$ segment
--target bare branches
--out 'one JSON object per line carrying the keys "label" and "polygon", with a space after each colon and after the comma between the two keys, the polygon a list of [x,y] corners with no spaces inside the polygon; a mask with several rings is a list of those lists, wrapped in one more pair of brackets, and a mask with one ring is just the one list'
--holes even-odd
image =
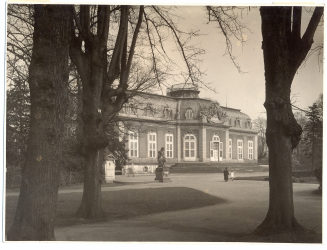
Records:
{"label": "bare branches", "polygon": [[208,14],[209,18],[209,22],[214,22],[218,24],[219,29],[225,37],[226,48],[226,52],[239,73],[242,73],[240,66],[237,62],[235,56],[234,58],[233,52],[232,39],[235,39],[241,43],[241,46],[245,41],[243,33],[246,28],[240,21],[240,19],[236,11],[242,12],[245,8],[240,7],[212,6],[207,6]]}
{"label": "bare branches", "polygon": [[129,75],[131,64],[132,66],[132,61],[135,49],[137,39],[141,25],[143,19],[144,7],[145,6],[140,6],[139,15],[135,30],[134,31],[134,32],[130,49],[127,64],[126,69],[127,73],[126,71],[127,76]]}
{"label": "bare branches", "polygon": [[[164,15],[156,6],[152,6],[152,7],[155,11],[164,21],[169,28],[172,33],[173,33],[176,40],[185,63],[188,71],[188,79],[186,79],[186,82],[189,78],[190,79],[193,85],[197,85],[199,80],[200,79],[196,77],[196,74],[195,69],[196,69],[195,65],[191,63],[191,58],[196,55],[196,53],[192,55],[187,55],[185,49],[185,42],[182,42],[181,37],[177,29],[172,21],[172,20],[167,19],[170,17]],[[200,53],[199,51],[196,52]]]}
{"label": "bare branches", "polygon": [[[291,45],[292,51],[290,55],[290,60],[296,68],[297,69],[302,63],[307,58],[308,54],[311,55],[313,51],[309,53],[310,50],[313,43],[313,37],[315,33],[319,23],[324,11],[323,7],[316,7],[313,13],[307,28],[302,38],[302,39],[293,40]],[[300,7],[293,7],[294,9],[294,13],[299,12],[301,11],[296,8],[302,8]],[[300,31],[300,27],[297,27],[298,30],[295,32],[299,33]],[[296,25],[301,25],[301,21],[300,23],[298,20]]]}
{"label": "bare branches", "polygon": [[27,86],[28,76],[28,68],[30,64],[32,51],[34,23],[32,7],[28,5],[14,5],[10,4],[8,7],[7,37],[7,68],[8,72],[7,76],[8,80],[8,84],[11,85],[11,83],[20,85]]}
{"label": "bare branches", "polygon": [[120,64],[123,51],[123,47],[127,38],[128,24],[128,6],[122,6],[121,8],[121,12],[119,30],[117,36],[116,41],[110,63],[109,65],[108,76],[109,85],[111,85],[115,79],[119,76],[120,72]]}
{"label": "bare branches", "polygon": [[311,18],[307,28],[302,38],[303,43],[306,44],[311,47],[311,46],[313,42],[313,37],[319,23],[324,11],[324,8],[322,7],[316,7]]}

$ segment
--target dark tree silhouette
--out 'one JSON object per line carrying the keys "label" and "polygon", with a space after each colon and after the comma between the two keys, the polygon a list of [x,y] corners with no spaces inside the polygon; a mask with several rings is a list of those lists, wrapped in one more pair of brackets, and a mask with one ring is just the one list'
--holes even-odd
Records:
{"label": "dark tree silhouette", "polygon": [[257,229],[257,233],[285,232],[283,231],[293,232],[301,228],[294,216],[292,177],[292,151],[298,144],[302,130],[295,120],[293,113],[290,99],[291,87],[294,76],[302,62],[304,61],[312,45],[314,35],[323,13],[323,7],[317,7],[315,8],[308,26],[303,35],[301,35],[301,25],[302,7],[261,7],[260,10],[262,21],[262,35],[263,39],[262,46],[264,57],[264,62],[266,86],[266,99],[264,105],[267,111],[267,129],[266,134],[269,151],[269,184],[270,188],[269,199],[269,208],[266,217],[262,223]]}
{"label": "dark tree silhouette", "polygon": [[54,240],[54,222],[56,209],[59,175],[62,153],[62,143],[66,105],[66,99],[68,79],[68,63],[71,23],[71,12],[69,6],[47,5],[35,5],[34,12],[34,27],[32,56],[29,71],[29,83],[31,103],[30,130],[28,140],[26,160],[22,170],[22,182],[14,222],[7,234],[7,240]]}

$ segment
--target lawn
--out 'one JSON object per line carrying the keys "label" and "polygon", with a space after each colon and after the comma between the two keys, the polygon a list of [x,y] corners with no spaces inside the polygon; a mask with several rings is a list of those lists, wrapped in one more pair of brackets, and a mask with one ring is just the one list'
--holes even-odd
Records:
{"label": "lawn", "polygon": [[[105,217],[97,221],[105,221],[119,219],[126,219],[138,216],[147,215],[156,213],[186,209],[197,208],[227,202],[224,200],[197,190],[191,188],[181,187],[166,187],[164,188],[130,189],[126,190],[108,191],[102,192],[103,202],[103,208],[105,213]],[[75,217],[75,214],[81,201],[82,196],[82,192],[73,192],[71,193],[59,194],[56,221],[56,226],[58,227],[84,223],[91,223],[96,221],[79,219]],[[6,231],[12,223],[17,203],[18,196],[9,196],[6,200]]]}

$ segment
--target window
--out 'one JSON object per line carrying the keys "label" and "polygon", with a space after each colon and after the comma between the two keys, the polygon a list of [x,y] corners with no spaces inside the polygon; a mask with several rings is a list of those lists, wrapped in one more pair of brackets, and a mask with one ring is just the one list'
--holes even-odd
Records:
{"label": "window", "polygon": [[173,158],[173,134],[166,134],[165,139],[166,143],[165,147],[166,151],[166,158]]}
{"label": "window", "polygon": [[184,159],[187,160],[195,160],[196,156],[196,137],[194,135],[190,134],[186,134],[184,137]]}
{"label": "window", "polygon": [[232,159],[232,139],[229,139],[229,158]]}
{"label": "window", "polygon": [[185,113],[186,120],[187,119],[193,119],[193,110],[190,108],[188,108]]}
{"label": "window", "polygon": [[223,157],[223,142],[219,142],[219,153],[220,161]]}
{"label": "window", "polygon": [[136,132],[130,131],[129,134],[129,157],[138,157],[138,133]]}
{"label": "window", "polygon": [[237,140],[237,148],[238,160],[242,160],[243,158],[243,140]]}
{"label": "window", "polygon": [[157,147],[156,147],[157,145],[156,134],[155,132],[152,132],[148,133],[148,157],[152,158],[156,158]]}
{"label": "window", "polygon": [[253,141],[248,141],[248,158],[249,160],[253,160]]}

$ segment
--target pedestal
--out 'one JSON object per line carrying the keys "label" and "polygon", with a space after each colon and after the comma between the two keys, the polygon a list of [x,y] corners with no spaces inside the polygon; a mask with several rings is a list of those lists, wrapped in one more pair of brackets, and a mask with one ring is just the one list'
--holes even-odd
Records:
{"label": "pedestal", "polygon": [[108,161],[110,160],[106,161],[105,162],[105,179],[106,183],[113,183],[113,182],[115,179],[115,165],[114,161]]}

